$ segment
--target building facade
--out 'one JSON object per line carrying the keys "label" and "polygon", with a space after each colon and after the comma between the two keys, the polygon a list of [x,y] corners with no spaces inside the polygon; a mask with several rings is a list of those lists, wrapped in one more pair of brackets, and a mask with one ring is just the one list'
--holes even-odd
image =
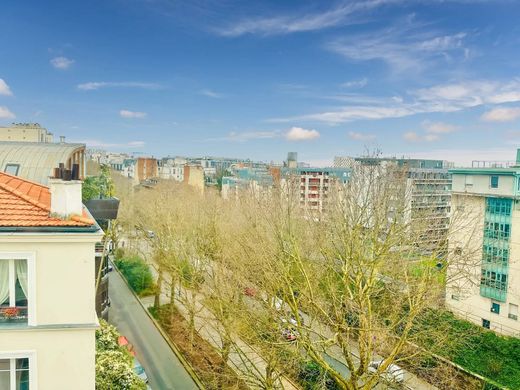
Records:
{"label": "building facade", "polygon": [[517,167],[505,168],[477,168],[455,169],[450,171],[453,177],[452,208],[452,226],[449,237],[449,274],[446,298],[447,306],[457,314],[482,326],[504,334],[520,336],[519,310],[520,300],[520,161],[517,161]]}
{"label": "building facade", "polygon": [[332,190],[338,185],[345,185],[348,181],[351,174],[351,170],[347,168],[334,168],[299,167],[295,168],[283,168],[281,175],[281,186],[287,188],[290,186],[297,189],[300,205],[308,211],[320,213],[325,210],[328,198]]}
{"label": "building facade", "polygon": [[53,143],[53,134],[39,124],[37,123],[14,123],[10,126],[4,127],[0,127],[0,141],[13,142],[26,142],[49,143]]}
{"label": "building facade", "polygon": [[0,389],[25,389],[36,390],[74,389],[95,390],[95,330],[98,324],[95,308],[95,287],[93,282],[95,273],[95,243],[101,240],[102,232],[81,203],[81,182],[52,179],[48,187],[0,172]]}

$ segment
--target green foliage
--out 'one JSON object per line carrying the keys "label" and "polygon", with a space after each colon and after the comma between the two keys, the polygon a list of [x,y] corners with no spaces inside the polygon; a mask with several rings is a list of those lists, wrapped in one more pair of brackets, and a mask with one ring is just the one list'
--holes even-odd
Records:
{"label": "green foliage", "polygon": [[[422,334],[421,344],[435,353],[445,357],[468,370],[474,372],[492,380],[497,383],[512,389],[520,389],[520,339],[513,337],[500,336],[471,323],[457,318],[452,313],[438,310],[431,310],[421,315],[416,326],[416,331]],[[441,344],[427,337],[435,337],[440,334],[447,339]]]}
{"label": "green foliage", "polygon": [[114,185],[112,180],[110,176],[110,169],[108,165],[101,165],[100,170],[100,174],[97,176],[91,176],[86,178],[83,183],[82,188],[82,198],[84,202],[89,200],[94,199],[106,198],[114,196]]}
{"label": "green foliage", "polygon": [[95,334],[96,340],[96,351],[116,350],[119,348],[118,344],[118,340],[119,334],[116,328],[104,320],[100,318],[100,328],[97,329]]}
{"label": "green foliage", "polygon": [[305,390],[316,390],[320,389],[333,390],[339,390],[340,388],[331,377],[327,375],[319,365],[313,361],[310,360],[306,361],[302,361],[300,367],[298,375],[299,383],[302,384]]}
{"label": "green foliage", "polygon": [[122,390],[146,390],[146,384],[133,372],[131,359],[130,355],[118,350],[108,350],[97,353],[96,358],[96,390],[111,390],[115,389]]}
{"label": "green foliage", "polygon": [[133,359],[129,352],[118,345],[118,337],[120,335],[115,327],[109,324],[104,320],[100,318],[100,327],[96,331],[96,390],[110,390],[114,389],[131,390],[143,390],[147,387],[133,371]]}
{"label": "green foliage", "polygon": [[148,265],[138,256],[132,256],[130,257],[121,258],[115,260],[115,264],[120,270],[128,282],[130,286],[137,294],[144,295],[154,294],[154,283],[152,274]]}

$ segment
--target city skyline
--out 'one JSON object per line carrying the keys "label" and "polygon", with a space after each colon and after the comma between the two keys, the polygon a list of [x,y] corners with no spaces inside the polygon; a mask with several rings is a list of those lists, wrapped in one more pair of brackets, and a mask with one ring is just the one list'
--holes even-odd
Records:
{"label": "city skyline", "polygon": [[57,136],[64,134],[69,142],[84,141],[90,147],[121,151],[139,151],[151,155],[214,155],[263,160],[283,160],[288,150],[297,151],[300,159],[315,165],[330,165],[335,155],[361,156],[366,149],[379,150],[385,155],[443,159],[466,165],[472,160],[514,160],[514,146],[520,142],[520,122],[519,33],[515,17],[520,11],[520,6],[513,1],[483,2],[450,1],[436,2],[376,0],[361,2],[294,3],[200,2],[181,5],[170,1],[110,1],[92,4],[51,2],[4,3],[0,18],[6,31],[17,31],[16,42],[5,33],[0,39],[3,60],[0,64],[0,126],[16,122],[39,122]]}

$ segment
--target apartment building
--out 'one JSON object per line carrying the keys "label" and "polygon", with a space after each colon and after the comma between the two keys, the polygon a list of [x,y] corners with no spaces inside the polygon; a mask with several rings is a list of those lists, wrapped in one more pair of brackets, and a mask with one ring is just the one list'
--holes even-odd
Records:
{"label": "apartment building", "polygon": [[15,389],[46,390],[69,389],[93,390],[95,386],[95,330],[98,324],[95,308],[95,244],[101,240],[102,232],[81,203],[81,180],[50,179],[47,186],[4,173],[0,173],[0,389]]}
{"label": "apartment building", "polygon": [[519,308],[520,304],[520,150],[515,164],[507,164],[500,167],[495,164],[474,164],[479,167],[449,170],[453,177],[452,192],[453,221],[449,237],[449,256],[448,281],[446,299],[447,306],[455,313],[477,324],[503,334],[520,336]]}
{"label": "apartment building", "polygon": [[10,126],[4,127],[0,127],[0,141],[17,142],[26,142],[49,143],[53,143],[53,134],[39,124],[37,123],[14,123]]}
{"label": "apartment building", "polygon": [[334,157],[334,166],[342,166],[360,170],[376,166],[378,167],[376,174],[392,177],[396,184],[402,191],[406,213],[402,215],[404,223],[408,224],[417,238],[418,249],[426,253],[436,252],[442,255],[445,251],[450,220],[451,176],[448,169],[454,164],[441,160],[373,157]]}
{"label": "apartment building", "polygon": [[295,168],[281,168],[281,174],[282,178],[281,183],[282,188],[288,188],[289,186],[296,187],[298,191],[300,205],[308,211],[320,213],[324,211],[326,207],[327,200],[332,189],[338,185],[343,185],[347,183],[351,174],[351,169],[345,168],[337,168],[297,167]]}

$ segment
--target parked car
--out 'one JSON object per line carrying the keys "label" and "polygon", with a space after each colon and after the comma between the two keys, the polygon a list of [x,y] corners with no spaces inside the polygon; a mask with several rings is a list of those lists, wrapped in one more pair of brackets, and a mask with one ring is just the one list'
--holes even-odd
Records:
{"label": "parked car", "polygon": [[[387,382],[399,383],[403,383],[405,379],[404,374],[404,370],[396,364],[390,364],[386,369],[381,375],[381,379]],[[383,360],[378,360],[370,362],[368,368],[368,372],[375,373],[383,362]]]}
{"label": "parked car", "polygon": [[243,291],[244,295],[251,297],[255,297],[257,293],[255,289],[251,287],[245,287]]}
{"label": "parked car", "polygon": [[287,328],[283,328],[281,332],[282,337],[287,341],[293,342],[297,340],[299,336],[299,335],[298,331],[296,329],[289,327],[285,327]]}
{"label": "parked car", "polygon": [[136,375],[142,380],[146,383],[148,383],[149,380],[146,373],[144,369],[136,357],[134,356],[133,366],[133,370]]}

